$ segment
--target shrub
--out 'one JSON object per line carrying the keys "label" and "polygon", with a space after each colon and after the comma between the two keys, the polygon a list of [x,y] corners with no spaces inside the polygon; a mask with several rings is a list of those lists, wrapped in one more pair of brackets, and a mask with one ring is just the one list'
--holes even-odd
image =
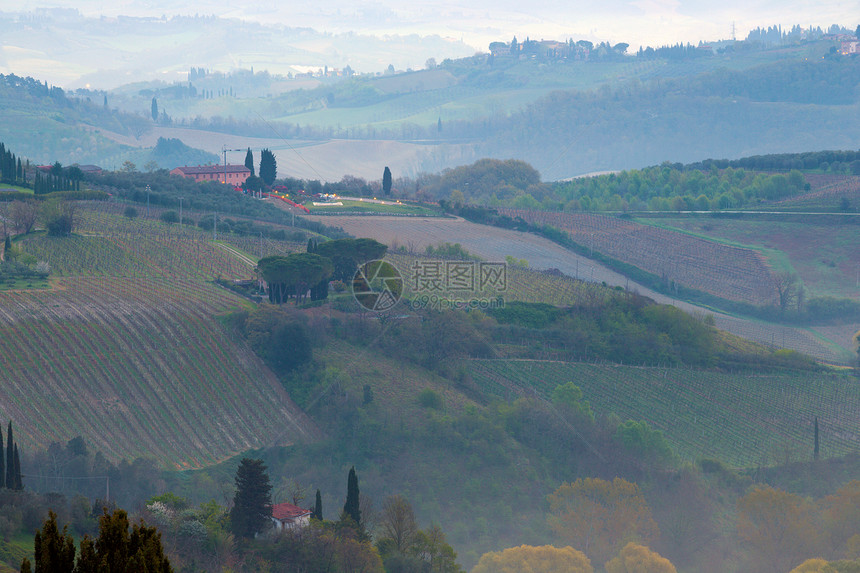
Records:
{"label": "shrub", "polygon": [[440,410],[442,407],[442,399],[440,395],[432,389],[426,388],[419,393],[418,398],[418,402],[422,407],[436,410]]}
{"label": "shrub", "polygon": [[166,211],[160,215],[161,222],[162,221],[169,224],[173,224],[179,222],[179,217],[176,211]]}

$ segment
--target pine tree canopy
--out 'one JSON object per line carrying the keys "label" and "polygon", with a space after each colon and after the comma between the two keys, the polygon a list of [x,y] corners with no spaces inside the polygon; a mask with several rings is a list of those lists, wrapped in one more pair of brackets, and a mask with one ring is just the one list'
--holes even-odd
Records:
{"label": "pine tree canopy", "polygon": [[241,461],[235,477],[235,482],[237,490],[234,499],[234,506],[231,512],[231,521],[234,534],[241,537],[249,538],[262,531],[271,525],[272,510],[271,487],[265,463],[259,459],[244,458]]}

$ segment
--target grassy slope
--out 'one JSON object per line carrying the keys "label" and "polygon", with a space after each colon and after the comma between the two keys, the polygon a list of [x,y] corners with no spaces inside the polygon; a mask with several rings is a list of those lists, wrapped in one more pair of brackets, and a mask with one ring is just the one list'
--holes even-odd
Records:
{"label": "grassy slope", "polygon": [[315,437],[316,430],[254,353],[227,337],[215,319],[217,313],[244,303],[241,299],[209,283],[217,275],[229,278],[251,276],[249,266],[226,250],[212,244],[194,229],[179,230],[153,221],[130,221],[108,213],[84,211],[80,234],[64,240],[34,234],[20,240],[24,250],[50,262],[55,272],[51,290],[0,292],[0,353],[6,386],[0,402],[0,416],[13,420],[23,447],[32,448],[81,435],[112,460],[150,455],[166,466],[200,467],[253,447],[290,443]]}

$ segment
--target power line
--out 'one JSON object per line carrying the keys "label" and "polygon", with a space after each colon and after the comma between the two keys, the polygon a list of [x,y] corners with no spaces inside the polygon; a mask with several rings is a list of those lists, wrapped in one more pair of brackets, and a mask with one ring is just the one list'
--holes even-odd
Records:
{"label": "power line", "polygon": [[263,117],[259,112],[255,111],[256,115],[275,133],[277,137],[283,141],[289,149],[295,153],[317,176],[321,182],[324,178],[294,147],[289,144],[288,140],[281,135],[270,122]]}

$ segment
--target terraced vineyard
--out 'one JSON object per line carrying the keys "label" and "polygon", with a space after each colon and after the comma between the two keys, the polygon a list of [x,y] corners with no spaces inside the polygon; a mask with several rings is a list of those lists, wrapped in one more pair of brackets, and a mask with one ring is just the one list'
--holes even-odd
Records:
{"label": "terraced vineyard", "polygon": [[222,459],[234,453],[273,442],[288,443],[313,436],[312,425],[290,399],[276,379],[249,350],[228,339],[212,315],[240,302],[225,290],[209,285],[182,280],[142,279],[70,278],[57,280],[55,291],[0,292],[0,366],[4,374],[4,390],[0,403],[0,415],[14,420],[23,446],[31,448],[81,435],[112,460],[150,454],[166,465],[197,467]]}
{"label": "terraced vineyard", "polygon": [[27,235],[21,241],[25,251],[50,264],[53,276],[102,276],[212,279],[218,277],[229,279],[251,278],[253,274],[253,262],[246,257],[232,256],[219,243],[225,243],[256,258],[262,249],[263,256],[304,250],[306,244],[226,234],[221,234],[218,241],[213,241],[212,233],[190,226],[168,225],[152,219],[141,218],[132,220],[110,211],[110,206],[97,206],[81,209],[80,223],[74,236],[63,238],[50,237],[44,234]]}
{"label": "terraced vineyard", "polygon": [[[52,264],[51,289],[0,292],[0,369],[4,384],[0,400],[0,418],[14,420],[22,447],[31,449],[80,435],[111,460],[130,459],[142,455],[154,456],[164,466],[201,467],[248,449],[315,438],[317,429],[293,402],[276,378],[249,349],[229,338],[214,317],[218,313],[243,304],[243,299],[211,283],[212,278],[251,278],[253,261],[227,242],[217,244],[196,228],[170,226],[153,220],[130,220],[104,210],[81,208],[80,233],[64,239],[32,234],[20,240],[25,251]],[[269,241],[269,247],[289,250],[293,245]]]}
{"label": "terraced vineyard", "polygon": [[763,255],[751,249],[736,247],[641,224],[611,216],[510,209],[499,209],[500,212],[514,218],[519,217],[532,224],[553,226],[567,232],[573,240],[582,245],[621,261],[631,264],[661,277],[668,282],[673,282],[728,299],[762,305],[773,304],[776,294],[768,264]]}
{"label": "terraced vineyard", "polygon": [[829,373],[807,374],[743,375],[691,370],[523,360],[472,360],[472,378],[483,391],[506,399],[536,394],[547,398],[557,384],[573,381],[580,387],[597,415],[616,414],[623,419],[645,420],[654,427],[661,430],[682,459],[695,460],[709,457],[722,460],[736,467],[747,467],[796,460],[808,460],[812,458],[814,417],[819,418],[822,456],[827,457],[845,454],[860,447],[860,396],[856,391],[856,380],[847,375]]}
{"label": "terraced vineyard", "polygon": [[443,267],[447,263],[472,265],[480,263],[468,261],[445,261],[429,257],[388,252],[385,258],[399,270],[404,279],[404,296],[410,298],[419,297],[425,294],[434,294],[454,300],[487,299],[501,297],[508,301],[541,302],[559,306],[570,306],[580,304],[595,304],[603,301],[607,297],[608,289],[601,285],[572,278],[562,274],[535,270],[514,266],[507,266],[505,290],[490,289],[482,290],[478,288],[461,292],[444,290],[437,293],[429,293],[415,289],[413,265],[426,263],[430,261],[439,262]]}

